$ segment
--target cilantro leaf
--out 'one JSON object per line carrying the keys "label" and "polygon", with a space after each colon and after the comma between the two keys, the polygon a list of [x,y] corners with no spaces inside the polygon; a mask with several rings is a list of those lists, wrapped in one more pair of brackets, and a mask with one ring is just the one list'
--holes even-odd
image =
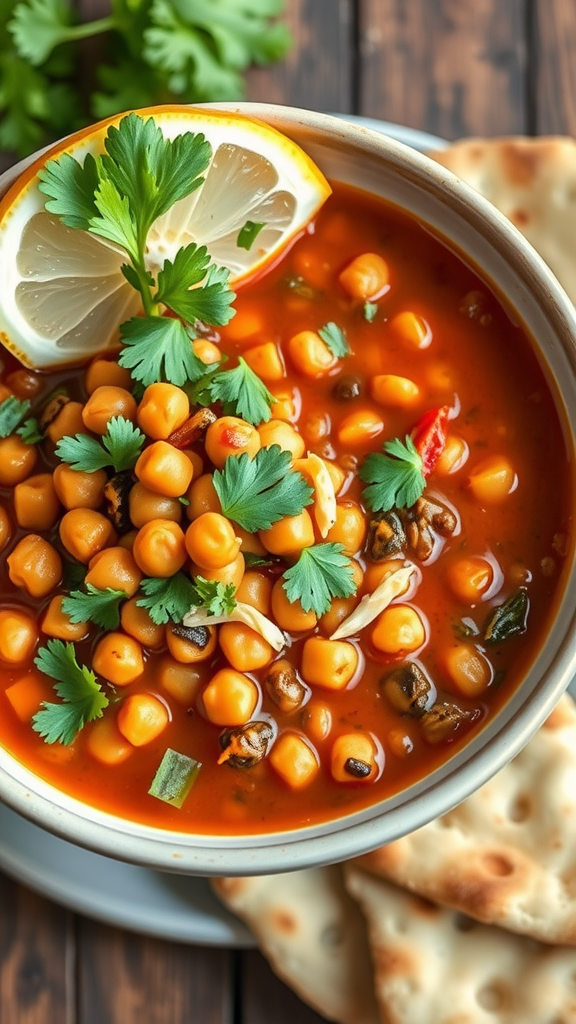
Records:
{"label": "cilantro leaf", "polygon": [[329,610],[333,597],[349,597],[356,592],[357,586],[355,582],[350,558],[344,554],[344,544],[329,542],[314,545],[303,549],[296,563],[285,571],[283,587],[290,602],[299,602],[305,612],[313,610],[318,617]]}
{"label": "cilantro leaf", "polygon": [[371,323],[375,318],[378,308],[378,304],[368,301],[364,302],[363,312],[364,318],[367,322]]}
{"label": "cilantro leaf", "polygon": [[42,65],[56,46],[70,39],[71,7],[62,0],[28,0],[28,3],[18,3],[9,26],[19,54],[29,60],[32,65]]}
{"label": "cilantro leaf", "polygon": [[350,354],[350,348],[347,341],[345,333],[335,322],[329,322],[318,330],[318,334],[336,358],[343,358]]}
{"label": "cilantro leaf", "polygon": [[[173,262],[166,260],[162,269],[158,275],[158,289],[154,300],[165,305],[189,323],[199,320],[212,325],[222,325],[228,323],[235,311],[230,306],[236,295],[227,286],[229,271],[225,268],[210,264],[210,257],[205,246],[198,246],[193,242],[178,251]],[[195,287],[205,280],[202,288]]]}
{"label": "cilantro leaf", "polygon": [[11,394],[10,396],[0,403],[0,438],[5,438],[14,432],[29,410],[31,405],[30,400],[20,400]]}
{"label": "cilantro leaf", "polygon": [[372,511],[389,511],[393,506],[410,508],[424,492],[425,480],[422,470],[422,460],[411,438],[407,435],[404,442],[397,438],[387,442],[383,446],[386,454],[374,453],[368,455],[358,472],[359,478],[369,485],[363,489],[364,499]]}
{"label": "cilantro leaf", "polygon": [[236,243],[238,247],[249,251],[252,247],[259,233],[265,226],[265,222],[255,222],[248,219],[240,230],[238,234]]}
{"label": "cilantro leaf", "polygon": [[212,615],[230,614],[236,605],[235,594],[235,588],[233,584],[225,584],[219,581],[213,581],[207,580],[197,575],[194,579],[195,597],[193,603],[198,607],[203,607]]}
{"label": "cilantro leaf", "polygon": [[235,369],[221,371],[213,376],[208,386],[212,401],[221,400],[224,404],[226,412],[240,417],[255,426],[267,421],[271,418],[270,407],[274,404],[275,399],[263,382],[240,356],[238,365]]}
{"label": "cilantro leaf", "polygon": [[77,433],[74,437],[66,436],[58,442],[55,451],[57,456],[64,462],[70,464],[72,469],[84,472],[93,472],[111,465],[117,473],[133,468],[141,452],[146,437],[141,430],[121,415],[109,419],[107,432],[102,438],[101,442],[86,434]]}
{"label": "cilantro leaf", "polygon": [[64,153],[56,160],[50,160],[38,173],[40,191],[47,196],[46,209],[57,216],[69,227],[88,231],[91,219],[97,215],[95,193],[98,186],[99,174],[97,161],[91,154],[87,154],[83,166],[69,154]]}
{"label": "cilantro leaf", "polygon": [[40,711],[35,714],[32,720],[34,730],[49,744],[57,742],[69,745],[85,724],[101,716],[109,701],[94,673],[85,665],[80,666],[77,661],[74,645],[60,640],[50,639],[45,647],[39,649],[35,664],[39,670],[55,680],[54,687],[57,695],[63,703],[59,704],[44,702]]}
{"label": "cilantro leaf", "polygon": [[39,422],[34,416],[25,420],[23,424],[15,431],[22,439],[25,444],[34,445],[42,442],[44,438],[39,426]]}
{"label": "cilantro leaf", "polygon": [[120,623],[120,604],[127,599],[126,591],[110,588],[100,589],[87,582],[85,592],[80,590],[74,590],[62,600],[62,610],[70,619],[74,623],[91,622],[103,629],[110,631],[117,629]]}
{"label": "cilantro leaf", "polygon": [[176,623],[180,623],[193,605],[197,603],[196,597],[197,593],[194,583],[184,572],[180,571],[168,578],[144,578],[139,585],[145,596],[137,599],[137,605],[146,609],[155,624],[162,625],[172,621]]}
{"label": "cilantro leaf", "polygon": [[120,364],[130,370],[132,376],[146,386],[157,381],[168,381],[180,387],[188,381],[193,382],[200,379],[206,371],[206,366],[194,353],[192,346],[192,338],[180,320],[169,317],[158,316],[134,317],[120,326],[124,345],[118,360]]}
{"label": "cilantro leaf", "polygon": [[292,453],[281,449],[277,444],[259,450],[252,459],[247,453],[227,458],[222,470],[214,470],[213,483],[221,503],[223,515],[232,520],[251,533],[267,529],[284,517],[298,515],[304,507],[312,502],[313,491],[298,471],[291,470]]}

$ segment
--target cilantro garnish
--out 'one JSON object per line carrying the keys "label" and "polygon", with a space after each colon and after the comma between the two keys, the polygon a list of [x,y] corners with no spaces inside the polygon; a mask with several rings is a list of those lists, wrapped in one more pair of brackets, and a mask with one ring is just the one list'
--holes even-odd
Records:
{"label": "cilantro garnish", "polygon": [[40,711],[35,714],[32,720],[33,727],[49,745],[58,741],[68,746],[85,724],[101,716],[109,701],[94,673],[85,665],[80,666],[77,661],[74,645],[60,640],[50,639],[45,647],[39,649],[35,664],[40,671],[55,680],[54,687],[57,695],[63,703],[59,704],[44,702]]}
{"label": "cilantro garnish", "polygon": [[241,356],[237,367],[232,370],[221,371],[212,376],[207,386],[212,401],[223,401],[225,413],[238,416],[255,426],[267,421],[271,418],[270,407],[274,404],[275,399],[263,382]]}
{"label": "cilantro garnish", "polygon": [[213,484],[220,500],[223,515],[232,520],[251,533],[267,529],[284,517],[297,515],[312,502],[313,491],[299,471],[291,470],[292,453],[281,449],[277,444],[259,450],[252,459],[247,453],[227,458],[222,470],[216,470],[213,475]]}
{"label": "cilantro garnish", "polygon": [[34,417],[32,417],[25,420],[23,424],[15,431],[22,439],[25,444],[34,445],[43,441],[44,437],[40,429],[38,420]]}
{"label": "cilantro garnish", "polygon": [[195,595],[193,601],[194,606],[204,608],[209,614],[216,615],[230,614],[236,606],[235,589],[234,584],[225,584],[219,581],[211,581],[197,575],[194,579]]}
{"label": "cilantro garnish", "polygon": [[313,610],[318,617],[329,610],[333,597],[349,597],[356,592],[357,586],[353,577],[353,571],[350,558],[344,554],[344,544],[329,542],[314,545],[303,549],[296,563],[285,571],[283,586],[290,602],[299,602],[305,612]]}
{"label": "cilantro garnish", "polygon": [[5,438],[14,432],[29,410],[31,405],[30,400],[20,400],[11,394],[10,396],[0,403],[0,438]]}
{"label": "cilantro garnish", "polygon": [[117,473],[133,468],[141,452],[146,437],[141,430],[122,416],[116,416],[109,420],[106,433],[102,438],[101,442],[87,434],[78,433],[73,437],[68,436],[61,439],[56,446],[56,455],[64,462],[69,463],[72,469],[90,473],[112,465]]}
{"label": "cilantro garnish", "polygon": [[62,610],[70,619],[73,623],[92,622],[104,630],[115,630],[120,622],[120,604],[127,599],[126,591],[110,588],[100,589],[87,582],[86,591],[74,590],[62,600]]}
{"label": "cilantro garnish", "polygon": [[318,330],[318,334],[336,358],[343,358],[350,354],[350,348],[347,341],[345,333],[335,322],[329,322]]}
{"label": "cilantro garnish", "polygon": [[[47,197],[46,209],[59,217],[66,226],[95,234],[123,250],[128,260],[120,267],[128,283],[139,293],[144,314],[119,326],[124,345],[118,362],[130,370],[134,379],[146,385],[164,379],[178,385],[199,379],[205,368],[192,351],[196,320],[215,325],[227,324],[234,312],[231,306],[234,295],[227,285],[229,272],[212,264],[206,248],[190,242],[159,267],[149,265],[147,238],[154,221],[201,186],[213,151],[202,133],[187,132],[168,140],[151,117],[145,119],[132,112],[120,121],[118,127],[110,126],[104,142],[106,153],[95,157],[88,153],[82,164],[66,152],[39,171],[40,189]],[[174,316],[162,315],[166,309]]]}
{"label": "cilantro garnish", "polygon": [[372,511],[387,511],[395,506],[408,508],[414,504],[424,491],[425,479],[422,470],[422,460],[411,439],[408,434],[403,443],[398,437],[383,444],[384,453],[373,453],[368,455],[358,472],[359,478],[369,485],[363,489],[364,499]]}
{"label": "cilantro garnish", "polygon": [[248,219],[240,230],[238,234],[236,243],[238,247],[249,251],[254,243],[259,233],[265,226],[265,222],[255,222]]}
{"label": "cilantro garnish", "polygon": [[378,310],[378,304],[368,301],[364,302],[363,312],[364,318],[367,322],[371,323],[374,319]]}
{"label": "cilantro garnish", "polygon": [[154,623],[158,625],[164,625],[171,621],[179,624],[195,602],[196,592],[193,582],[184,572],[180,571],[168,578],[143,578],[139,586],[145,596],[137,599],[136,604],[146,609]]}

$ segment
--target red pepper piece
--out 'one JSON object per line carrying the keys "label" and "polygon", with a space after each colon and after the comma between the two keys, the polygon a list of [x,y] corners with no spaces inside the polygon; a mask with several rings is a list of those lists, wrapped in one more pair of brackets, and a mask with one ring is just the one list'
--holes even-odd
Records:
{"label": "red pepper piece", "polygon": [[424,476],[428,476],[435,467],[437,462],[445,447],[446,443],[450,410],[450,406],[445,405],[427,411],[414,427],[411,434],[412,440],[422,460],[422,471]]}

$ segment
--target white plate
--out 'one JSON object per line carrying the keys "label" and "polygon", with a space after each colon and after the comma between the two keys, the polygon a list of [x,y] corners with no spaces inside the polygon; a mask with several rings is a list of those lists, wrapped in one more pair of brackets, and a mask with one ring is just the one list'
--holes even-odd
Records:
{"label": "white plate", "polygon": [[[171,940],[214,946],[245,948],[255,944],[251,933],[232,915],[227,912],[213,895],[206,879],[167,874],[126,864],[85,850],[46,832],[0,803],[0,869],[16,880],[69,908],[109,924]],[[336,115],[365,127],[377,130],[421,151],[443,147],[447,144],[441,139],[410,128],[352,115]]]}

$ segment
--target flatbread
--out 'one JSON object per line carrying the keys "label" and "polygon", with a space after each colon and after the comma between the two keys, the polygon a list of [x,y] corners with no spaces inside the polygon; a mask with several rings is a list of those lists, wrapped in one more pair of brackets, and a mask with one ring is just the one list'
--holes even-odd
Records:
{"label": "flatbread", "polygon": [[533,138],[512,137],[492,139],[474,138],[456,142],[443,151],[436,151],[427,153],[456,174],[497,207],[527,238],[552,270],[572,300],[576,303],[576,141],[568,137],[554,136]]}
{"label": "flatbread", "polygon": [[565,694],[545,724],[510,764],[458,807],[411,834],[356,860],[357,865],[436,902],[459,910],[480,921],[495,924],[549,943],[576,944],[576,706],[572,698]]}
{"label": "flatbread", "polygon": [[270,876],[212,879],[213,889],[227,907],[240,916],[251,929],[261,950],[276,973],[306,1002],[328,1019],[343,1024],[380,1024],[373,990],[372,969],[364,919],[357,905],[345,891],[341,867],[333,866]]}
{"label": "flatbread", "polygon": [[375,985],[382,1020],[389,1024],[573,1024],[576,1019],[576,949],[569,947],[553,947],[463,918],[457,912],[438,907],[353,867],[345,869],[348,889],[359,902],[367,918],[374,962]]}

